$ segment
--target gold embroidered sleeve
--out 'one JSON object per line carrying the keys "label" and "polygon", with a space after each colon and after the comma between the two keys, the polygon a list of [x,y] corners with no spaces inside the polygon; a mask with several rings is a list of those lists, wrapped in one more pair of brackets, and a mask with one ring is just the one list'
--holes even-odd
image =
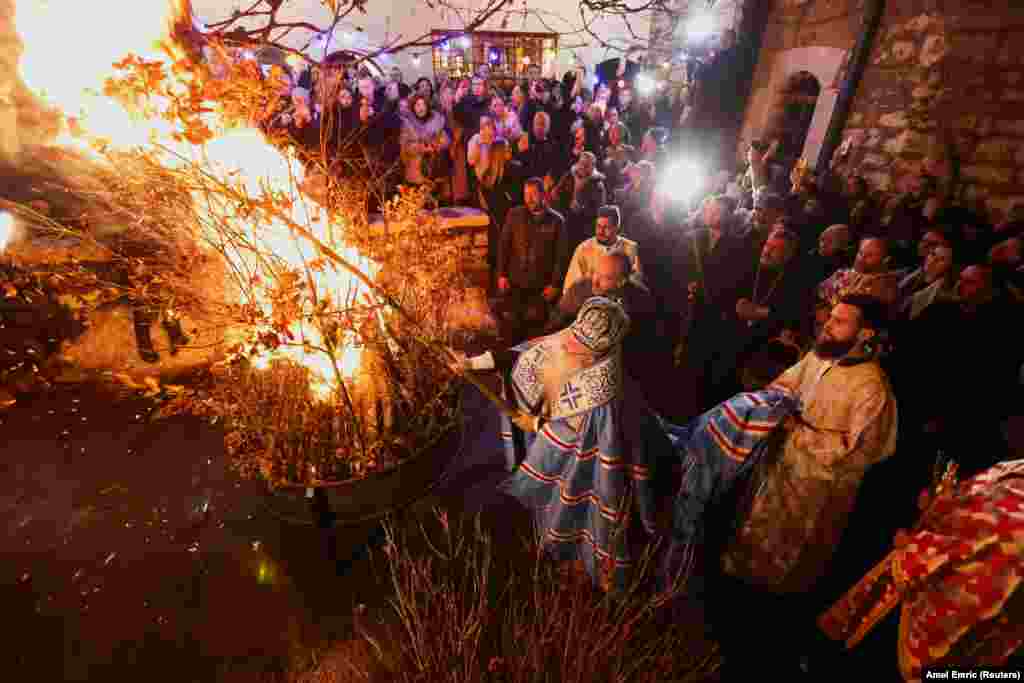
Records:
{"label": "gold embroidered sleeve", "polygon": [[797,393],[801,382],[801,378],[811,359],[811,355],[807,354],[799,361],[785,371],[769,385],[769,389],[774,388],[787,390],[792,393]]}
{"label": "gold embroidered sleeve", "polygon": [[825,467],[843,466],[863,467],[888,457],[895,449],[896,421],[896,408],[894,400],[883,383],[868,381],[852,388],[845,398],[851,405],[844,424],[827,424],[798,427],[793,434],[794,446],[813,457],[818,464]]}

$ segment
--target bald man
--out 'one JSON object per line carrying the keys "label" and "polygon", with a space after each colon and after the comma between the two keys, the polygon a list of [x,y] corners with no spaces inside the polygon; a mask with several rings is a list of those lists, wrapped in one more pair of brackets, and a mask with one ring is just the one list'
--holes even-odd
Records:
{"label": "bald man", "polygon": [[898,284],[903,272],[891,269],[890,241],[881,237],[866,237],[860,241],[853,267],[838,270],[820,284],[818,288],[819,299],[828,302],[835,302],[845,293],[853,291],[870,294],[889,306],[893,306],[898,298]]}
{"label": "bald man", "polygon": [[849,226],[844,224],[835,224],[823,231],[819,237],[817,247],[808,253],[807,266],[808,274],[813,282],[818,283],[824,281],[837,271],[849,267],[852,261],[851,244],[852,239]]}
{"label": "bald man", "polygon": [[579,280],[563,294],[544,331],[549,334],[565,328],[573,321],[584,302],[592,296],[603,296],[621,303],[631,318],[630,330],[623,343],[624,364],[627,372],[641,385],[642,392],[657,410],[658,402],[655,398],[664,377],[665,365],[670,368],[670,353],[660,354],[655,351],[661,331],[654,298],[646,287],[637,283],[633,275],[631,257],[623,251],[601,252],[595,259],[590,277]]}
{"label": "bald man", "polygon": [[851,239],[851,233],[848,225],[842,224],[837,224],[831,226],[825,230],[819,238],[818,249],[818,254],[827,258],[833,258],[849,250]]}
{"label": "bald man", "polygon": [[579,309],[586,300],[592,296],[603,296],[617,300],[625,306],[636,328],[636,316],[654,315],[654,303],[650,292],[632,278],[632,262],[630,256],[623,252],[600,252],[596,257],[590,277],[577,280],[569,289],[565,290],[546,327],[546,334],[562,329],[574,320]]}

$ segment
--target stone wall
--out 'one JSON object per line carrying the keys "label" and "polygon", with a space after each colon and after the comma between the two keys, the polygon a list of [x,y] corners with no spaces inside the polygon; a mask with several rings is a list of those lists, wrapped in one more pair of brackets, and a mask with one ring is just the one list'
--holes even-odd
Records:
{"label": "stone wall", "polygon": [[791,77],[801,71],[813,74],[822,88],[802,154],[811,164],[815,162],[836,102],[841,74],[859,34],[862,12],[859,2],[851,0],[777,0],[763,37],[757,68],[740,138],[738,152],[742,155],[750,140],[768,135],[783,101],[782,92]]}
{"label": "stone wall", "polygon": [[[850,141],[847,167],[863,173],[877,188],[899,192],[911,188],[923,168],[939,173],[948,182],[959,177],[954,191],[966,202],[988,210],[997,221],[1008,207],[1024,200],[1024,7],[1019,0],[889,0],[865,73],[857,92],[843,138]],[[822,89],[802,155],[814,165],[853,49],[862,33],[865,0],[775,0],[765,31],[737,152],[740,157],[751,139],[769,134],[783,99],[782,92],[789,78],[801,70],[816,76]]]}
{"label": "stone wall", "polygon": [[1017,0],[987,1],[951,0],[944,1],[890,2],[843,136],[853,141],[849,166],[860,168],[875,187],[901,192],[912,188],[923,167],[937,173],[947,182],[955,178],[958,165],[960,182],[953,188],[968,204],[987,209],[997,221],[1011,204],[1024,201],[1024,10]]}

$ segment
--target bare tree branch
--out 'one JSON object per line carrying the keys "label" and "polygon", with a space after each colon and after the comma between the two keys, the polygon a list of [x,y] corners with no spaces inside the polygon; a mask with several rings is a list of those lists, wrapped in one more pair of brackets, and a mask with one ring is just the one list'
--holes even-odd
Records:
{"label": "bare tree branch", "polygon": [[[626,53],[639,47],[638,43],[647,43],[647,37],[638,34],[630,17],[657,11],[669,12],[668,0],[641,0],[637,3],[626,0],[578,0],[582,28],[570,30],[556,30],[544,17],[545,12],[532,9],[524,4],[523,9],[513,8],[513,0],[488,0],[482,8],[474,9],[460,7],[444,0],[424,0],[430,8],[453,14],[460,20],[461,26],[452,35],[469,34],[481,28],[494,17],[502,17],[503,28],[511,17],[522,15],[524,23],[532,14],[549,31],[560,36],[578,36],[579,45],[569,45],[566,49],[580,48],[595,42],[607,51]],[[305,21],[281,21],[277,14],[290,0],[258,0],[244,11],[236,10],[229,18],[207,25],[212,37],[276,48],[287,54],[300,56],[311,65],[321,63],[304,53],[319,36],[331,36],[342,21],[356,11],[365,13],[367,0],[342,0],[324,3],[333,13],[330,24],[324,27]],[[410,48],[434,47],[450,37],[436,38],[432,31],[416,36],[398,35],[376,48],[366,51],[350,50],[356,64]],[[623,20],[630,38],[625,45],[617,45],[603,38],[595,25],[599,19],[615,15]],[[312,34],[299,50],[285,43],[286,38],[302,31]],[[255,19],[259,25],[252,29],[245,25]]]}

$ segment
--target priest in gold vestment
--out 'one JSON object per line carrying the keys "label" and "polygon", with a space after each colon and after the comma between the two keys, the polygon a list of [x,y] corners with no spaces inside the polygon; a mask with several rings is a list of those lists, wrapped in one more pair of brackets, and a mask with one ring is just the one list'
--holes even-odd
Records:
{"label": "priest in gold vestment", "polygon": [[843,532],[867,468],[894,454],[897,434],[897,405],[887,377],[877,361],[879,333],[884,327],[886,307],[875,298],[861,294],[849,294],[834,307],[811,352],[784,373],[771,385],[794,392],[800,401],[799,417],[788,419],[774,456],[768,455],[753,478],[749,505],[742,512],[737,534],[723,555],[724,572],[776,593],[794,593],[808,591],[824,573]]}

